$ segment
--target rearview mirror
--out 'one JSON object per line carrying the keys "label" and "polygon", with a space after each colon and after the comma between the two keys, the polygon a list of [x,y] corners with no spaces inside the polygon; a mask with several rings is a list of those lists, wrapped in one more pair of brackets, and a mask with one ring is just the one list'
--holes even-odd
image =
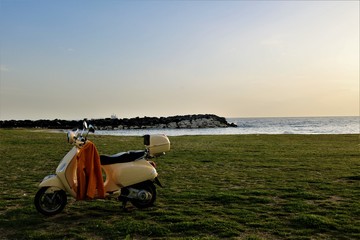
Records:
{"label": "rearview mirror", "polygon": [[90,124],[89,127],[89,132],[90,132],[94,133],[95,131],[95,130],[94,126]]}
{"label": "rearview mirror", "polygon": [[83,124],[83,128],[86,129],[88,128],[88,123],[87,125],[86,119],[84,119]]}

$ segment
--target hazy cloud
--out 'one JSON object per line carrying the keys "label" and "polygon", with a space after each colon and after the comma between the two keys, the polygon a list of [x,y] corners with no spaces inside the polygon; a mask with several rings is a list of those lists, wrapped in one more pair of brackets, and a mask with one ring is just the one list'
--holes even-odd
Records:
{"label": "hazy cloud", "polygon": [[263,39],[260,43],[261,45],[272,46],[279,46],[284,44],[285,43],[284,40],[284,36],[280,35],[274,35],[269,37],[265,39]]}
{"label": "hazy cloud", "polygon": [[8,72],[9,70],[9,68],[5,65],[0,65],[0,72]]}

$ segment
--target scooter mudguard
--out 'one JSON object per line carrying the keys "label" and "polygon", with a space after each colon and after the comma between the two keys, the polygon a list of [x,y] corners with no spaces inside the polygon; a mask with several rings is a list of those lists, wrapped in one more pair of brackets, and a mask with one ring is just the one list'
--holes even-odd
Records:
{"label": "scooter mudguard", "polygon": [[45,177],[39,185],[39,188],[44,187],[53,187],[61,189],[65,191],[67,191],[66,190],[64,186],[57,175],[49,175]]}

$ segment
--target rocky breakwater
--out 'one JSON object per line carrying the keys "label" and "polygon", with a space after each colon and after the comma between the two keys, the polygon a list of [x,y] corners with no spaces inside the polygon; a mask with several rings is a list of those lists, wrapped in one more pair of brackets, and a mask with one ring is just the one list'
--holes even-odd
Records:
{"label": "rocky breakwater", "polygon": [[197,115],[185,115],[181,116],[161,117],[160,118],[154,117],[146,117],[140,118],[140,117],[128,119],[108,119],[96,120],[94,124],[98,130],[108,130],[131,129],[159,129],[168,128],[172,129],[181,128],[201,128],[234,127],[238,127],[232,123],[228,123],[225,118],[210,114],[199,114]]}
{"label": "rocky breakwater", "polygon": [[[189,115],[165,117],[148,117],[124,118],[122,119],[116,118],[94,119],[88,120],[88,123],[94,125],[96,129],[103,130],[134,129],[152,129],[173,128],[171,129],[180,128],[197,128],[238,127],[232,123],[228,123],[224,117],[220,117],[212,114],[198,114],[196,115]],[[12,120],[0,121],[0,128],[35,128],[58,129],[63,129],[82,128],[82,120],[77,121],[73,121],[54,119],[56,120],[38,120],[34,121],[28,120]]]}

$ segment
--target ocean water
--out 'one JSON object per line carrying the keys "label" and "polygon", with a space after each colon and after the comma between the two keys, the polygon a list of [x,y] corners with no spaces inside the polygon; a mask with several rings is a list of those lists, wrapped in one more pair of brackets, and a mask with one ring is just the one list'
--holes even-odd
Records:
{"label": "ocean water", "polygon": [[169,136],[194,135],[213,135],[236,134],[360,134],[360,117],[289,117],[287,118],[227,118],[227,121],[235,123],[239,127],[233,128],[218,128],[196,129],[143,129],[121,130],[110,130],[102,131],[98,130],[95,134],[102,135],[137,136],[141,136],[147,134],[165,134]]}

